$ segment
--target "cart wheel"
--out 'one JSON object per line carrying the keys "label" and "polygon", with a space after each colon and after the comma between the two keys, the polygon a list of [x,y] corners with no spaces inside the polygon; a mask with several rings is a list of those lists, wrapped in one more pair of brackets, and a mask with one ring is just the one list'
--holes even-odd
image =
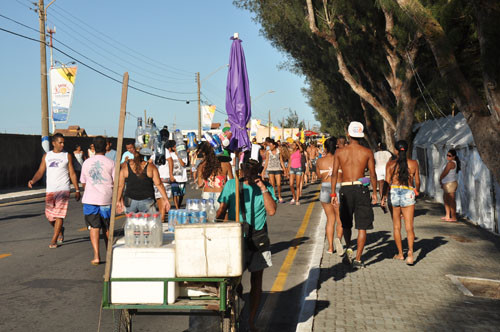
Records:
{"label": "cart wheel", "polygon": [[131,312],[127,309],[122,309],[120,310],[114,310],[113,314],[114,316],[114,332],[132,332],[132,316]]}
{"label": "cart wheel", "polygon": [[221,313],[221,332],[238,332],[239,310],[239,303],[237,291],[228,286],[228,292],[227,296],[228,300],[228,306],[226,312]]}

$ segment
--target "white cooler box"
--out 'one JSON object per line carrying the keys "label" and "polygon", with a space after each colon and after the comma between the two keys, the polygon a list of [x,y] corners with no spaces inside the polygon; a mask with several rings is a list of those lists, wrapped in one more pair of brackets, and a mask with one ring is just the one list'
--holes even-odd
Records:
{"label": "white cooler box", "polygon": [[191,224],[189,225],[176,225],[175,232],[176,272],[177,277],[230,277],[241,276],[243,272],[243,237],[241,224],[236,222],[225,222],[223,223]]}
{"label": "white cooler box", "polygon": [[[175,277],[175,245],[170,242],[158,248],[128,248],[121,244],[116,244],[113,248],[113,257],[111,273],[111,278],[166,278]],[[164,282],[111,282],[111,303],[116,304],[162,304],[164,295]],[[168,282],[168,294],[167,303],[170,304],[174,303],[179,293],[177,282]]]}

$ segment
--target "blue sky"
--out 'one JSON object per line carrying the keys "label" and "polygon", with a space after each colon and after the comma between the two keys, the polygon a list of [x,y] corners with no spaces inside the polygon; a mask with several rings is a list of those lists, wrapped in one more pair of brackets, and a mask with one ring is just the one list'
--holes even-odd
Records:
{"label": "blue sky", "polygon": [[[312,125],[316,123],[311,109],[301,91],[305,79],[277,67],[287,59],[259,34],[259,26],[253,21],[250,13],[235,7],[231,1],[140,1],[57,0],[47,11],[49,27],[56,27],[55,38],[99,64],[92,63],[54,40],[54,46],[119,80],[122,78],[103,69],[100,65],[121,73],[128,71],[131,79],[160,89],[193,94],[180,94],[156,90],[133,82],[129,83],[145,90],[175,99],[196,99],[195,72],[201,72],[203,99],[218,106],[214,121],[222,123],[225,119],[224,111],[227,68],[223,68],[204,80],[208,75],[228,63],[232,34],[239,31],[246,57],[251,95],[254,100],[252,111],[254,117],[266,121],[270,109],[273,123],[287,115],[286,107],[296,110],[301,118]],[[0,112],[2,116],[0,132],[30,134],[41,134],[39,44],[0,31],[0,42],[2,46],[0,73]],[[72,108],[68,124],[60,124],[57,128],[78,123],[91,135],[106,134],[110,136],[117,136],[121,89],[121,85],[79,65]],[[153,116],[158,125],[173,125],[174,121],[179,129],[197,129],[197,102],[186,103],[164,100],[129,89],[127,111],[136,116],[142,116],[146,108],[148,116]],[[27,7],[33,7],[29,0],[1,0],[0,14],[21,22],[38,30],[38,15]],[[38,33],[0,17],[0,27],[38,39]],[[126,120],[125,136],[132,137],[137,120],[130,116]],[[54,59],[65,64],[72,59],[54,50]],[[272,89],[275,93],[265,93]]]}

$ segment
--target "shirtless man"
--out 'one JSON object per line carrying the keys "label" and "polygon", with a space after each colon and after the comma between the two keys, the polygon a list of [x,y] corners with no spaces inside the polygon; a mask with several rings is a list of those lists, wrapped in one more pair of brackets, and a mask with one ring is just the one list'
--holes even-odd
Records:
{"label": "shirtless man", "polygon": [[316,163],[319,157],[319,149],[317,148],[317,144],[315,141],[310,144],[309,145],[306,150],[309,158],[310,164],[309,170],[310,172],[310,177],[311,183],[317,181],[317,175],[315,171],[316,169]]}
{"label": "shirtless man", "polygon": [[[348,136],[350,140],[350,144],[341,149],[337,149],[334,157],[333,174],[337,174],[339,167],[343,170],[343,179],[340,190],[340,215],[347,249],[343,262],[350,264],[356,268],[363,268],[364,264],[360,261],[366,241],[366,229],[373,229],[373,224],[374,216],[371,204],[377,204],[377,195],[376,191],[372,191],[372,198],[370,203],[370,195],[368,187],[363,186],[359,179],[364,177],[364,172],[367,167],[369,170],[372,188],[376,188],[376,176],[375,171],[374,156],[371,150],[360,145],[358,140],[364,137],[363,126],[360,122],[350,122],[348,129]],[[358,232],[356,258],[352,261],[353,250],[350,248],[353,222],[353,214],[355,215],[356,225]],[[336,193],[331,193],[331,203],[335,205],[339,204],[339,198]],[[335,188],[337,181],[337,177],[333,176],[331,178],[332,188]]]}

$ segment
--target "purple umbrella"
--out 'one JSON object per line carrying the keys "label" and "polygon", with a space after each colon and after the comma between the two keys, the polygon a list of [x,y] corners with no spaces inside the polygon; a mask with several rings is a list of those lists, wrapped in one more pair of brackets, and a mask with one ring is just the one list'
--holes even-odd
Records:
{"label": "purple umbrella", "polygon": [[229,69],[227,78],[226,97],[226,111],[228,115],[228,121],[231,126],[231,131],[233,135],[230,142],[229,149],[234,151],[237,150],[245,151],[250,149],[251,144],[248,135],[246,126],[251,117],[251,109],[249,85],[244,52],[241,45],[242,41],[236,37],[231,37],[232,43],[230,52]]}

